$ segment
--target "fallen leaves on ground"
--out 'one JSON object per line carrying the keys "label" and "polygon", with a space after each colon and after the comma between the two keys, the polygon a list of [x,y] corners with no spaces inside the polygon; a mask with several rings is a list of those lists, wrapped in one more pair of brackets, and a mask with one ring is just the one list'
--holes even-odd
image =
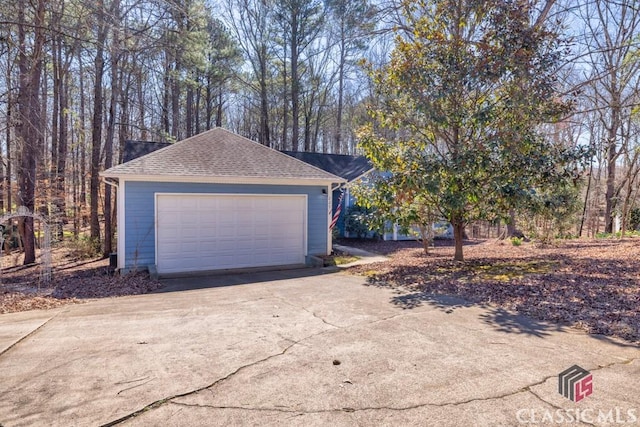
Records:
{"label": "fallen leaves on ground", "polygon": [[465,262],[453,262],[453,248],[450,243],[440,243],[426,255],[418,242],[397,242],[345,241],[344,244],[389,255],[390,261],[349,268],[350,272],[366,276],[371,285],[395,288],[400,294],[393,302],[408,309],[427,302],[430,295],[446,295],[457,296],[474,303],[487,304],[526,315],[534,319],[578,327],[590,333],[618,337],[633,342],[640,342],[640,239],[608,240],[565,240],[552,245],[538,246],[532,243],[514,246],[508,241],[472,241],[465,245]]}
{"label": "fallen leaves on ground", "polygon": [[115,274],[109,267],[109,259],[96,259],[80,261],[69,258],[69,251],[63,247],[52,249],[52,280],[48,283],[43,282],[41,276],[41,265],[20,266],[18,257],[3,257],[0,275],[0,314],[37,309],[48,309],[67,304],[80,303],[88,299],[140,294],[147,293],[160,288],[161,284],[150,279],[148,274],[142,273],[123,275]]}

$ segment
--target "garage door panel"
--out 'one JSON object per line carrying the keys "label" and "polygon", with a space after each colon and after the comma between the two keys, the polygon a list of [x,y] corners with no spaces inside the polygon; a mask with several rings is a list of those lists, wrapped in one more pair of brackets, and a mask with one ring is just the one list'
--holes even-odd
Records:
{"label": "garage door panel", "polygon": [[209,210],[214,211],[218,209],[220,203],[219,199],[211,198],[203,198],[199,200],[199,207],[205,210]]}
{"label": "garage door panel", "polygon": [[157,264],[159,273],[195,271],[304,263],[305,253],[306,197],[274,195],[263,196],[247,195],[170,195],[158,194],[157,199]]}

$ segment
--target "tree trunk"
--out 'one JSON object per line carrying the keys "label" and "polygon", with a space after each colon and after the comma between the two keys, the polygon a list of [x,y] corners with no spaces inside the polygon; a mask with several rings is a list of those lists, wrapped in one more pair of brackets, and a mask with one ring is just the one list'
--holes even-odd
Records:
{"label": "tree trunk", "polygon": [[[174,66],[173,73],[170,77],[171,81],[171,127],[172,125],[171,134],[176,140],[181,140],[180,123],[180,107],[181,85],[179,78],[179,74],[181,70],[181,65],[177,57]],[[178,52],[176,56],[180,56]]]}
{"label": "tree trunk", "polygon": [[69,106],[68,102],[69,76],[68,70],[65,70],[61,80],[60,103],[60,134],[58,144],[56,171],[56,177],[55,190],[57,199],[55,201],[57,210],[59,227],[58,228],[58,239],[63,240],[63,225],[67,222],[66,203],[66,174],[68,147],[68,114]]}
{"label": "tree trunk", "polygon": [[185,118],[186,124],[186,132],[185,137],[188,138],[193,136],[194,112],[194,92],[192,83],[188,81],[186,91],[186,107],[185,105],[186,114]]}
{"label": "tree trunk", "polygon": [[72,177],[72,190],[73,212],[73,229],[74,237],[77,239],[79,235],[80,227],[80,217],[79,184],[80,180],[79,171],[79,154],[80,148],[79,145],[76,149],[72,149],[72,166],[73,170]]}
{"label": "tree trunk", "polygon": [[[109,104],[109,112],[108,117],[107,132],[105,140],[105,154],[104,167],[107,169],[113,166],[113,145],[115,133],[116,117],[117,112],[116,108],[122,84],[122,76],[119,70],[119,46],[118,29],[114,28],[111,53],[111,71],[110,75],[111,87],[111,98]],[[104,198],[104,238],[103,255],[106,259],[113,251],[113,241],[114,233],[112,221],[112,186],[105,183]],[[119,0],[114,0],[112,7],[114,11],[119,11]]]}
{"label": "tree trunk", "polygon": [[310,152],[314,151],[311,145],[311,139],[312,117],[312,110],[314,102],[314,98],[313,94],[309,96],[310,99],[308,100],[309,106],[305,110],[303,115],[304,121],[304,135],[303,139],[304,143],[303,146],[305,152]]}
{"label": "tree trunk", "polygon": [[201,127],[201,113],[200,115],[201,110],[202,92],[202,88],[200,84],[199,77],[198,82],[195,99],[194,114],[195,118],[194,129],[195,134],[198,134],[202,132]]}
{"label": "tree trunk", "polygon": [[[10,211],[12,210],[11,201],[11,147],[12,135],[11,131],[13,126],[12,118],[13,114],[13,97],[11,91],[8,91],[7,98],[7,102],[6,145],[6,173],[2,179],[4,181],[3,190],[3,200],[6,199],[6,207],[3,203],[2,212]],[[7,87],[12,87],[10,67],[7,67],[7,74],[6,79]],[[9,62],[9,55],[7,55],[7,59]]]}
{"label": "tree trunk", "polygon": [[[221,127],[222,125],[223,111],[223,97],[222,90],[221,86],[218,90],[216,108],[216,125],[217,127]],[[267,141],[269,140],[268,136],[268,132],[267,135]],[[268,124],[267,126],[267,131],[268,129]]]}
{"label": "tree trunk", "polygon": [[613,233],[614,211],[616,203],[614,195],[615,191],[616,164],[617,156],[615,141],[608,146],[608,154],[606,188],[606,192],[605,199],[606,197],[605,214],[605,233]]}
{"label": "tree trunk", "polygon": [[[61,42],[57,36],[53,36],[51,49],[52,57],[52,64],[51,62],[53,86],[52,95],[51,134],[51,161],[49,170],[50,174],[50,184],[48,188],[50,192],[49,197],[54,202],[51,207],[55,206],[58,195],[56,191],[57,174],[58,172],[57,168],[59,128],[59,117],[61,82],[60,74],[61,72]],[[49,215],[55,212],[50,211]]]}
{"label": "tree trunk", "polygon": [[464,231],[465,223],[458,219],[454,219],[451,221],[454,231],[455,250],[454,257],[454,261],[464,261],[463,253],[463,249]]}
{"label": "tree trunk", "polygon": [[295,148],[292,143],[291,147],[288,147],[288,117],[289,113],[288,108],[288,82],[286,61],[287,55],[287,48],[286,33],[285,35],[285,39],[283,43],[283,67],[282,71],[283,85],[283,96],[282,107],[283,105],[282,114],[283,125],[282,134],[282,149],[286,150],[290,149],[295,151]]}
{"label": "tree trunk", "polygon": [[419,227],[424,253],[429,256],[429,247],[431,243],[431,239],[427,230],[427,226],[421,224]]}
{"label": "tree trunk", "polygon": [[509,209],[509,218],[506,224],[507,231],[506,229],[507,238],[516,237],[520,238],[522,237],[522,233],[521,233],[517,230],[516,221],[516,215],[515,210],[516,209],[513,208]]}
{"label": "tree trunk", "polygon": [[81,50],[78,50],[78,60],[80,72],[79,74],[80,106],[79,118],[80,120],[80,134],[78,140],[80,154],[79,159],[79,183],[80,187],[79,200],[79,205],[78,214],[83,216],[81,223],[83,227],[86,223],[86,218],[84,218],[84,210],[86,206],[86,144],[87,140],[86,135],[86,113],[84,87],[84,71],[82,63],[82,57]]}
{"label": "tree trunk", "polygon": [[298,48],[298,14],[296,10],[293,10],[291,18],[291,38],[290,42],[291,66],[291,99],[292,125],[292,142],[293,150],[300,151],[299,138],[299,117],[300,113],[299,108],[300,98],[299,94],[300,86],[298,71],[298,57],[299,53]]}
{"label": "tree trunk", "polygon": [[205,130],[210,130],[212,121],[213,111],[213,92],[211,87],[212,81],[211,77],[208,72],[206,76],[205,101]]}
{"label": "tree trunk", "polygon": [[100,227],[98,211],[99,207],[99,178],[100,160],[102,137],[103,115],[103,88],[104,66],[104,50],[107,31],[107,26],[105,20],[106,13],[104,9],[104,4],[103,0],[99,0],[98,7],[98,31],[96,43],[96,52],[94,62],[95,79],[94,86],[94,106],[92,126],[92,142],[90,176],[90,235],[96,245],[100,244]]}
{"label": "tree trunk", "polygon": [[143,74],[141,70],[138,70],[137,81],[136,85],[137,90],[139,114],[138,117],[138,125],[141,129],[140,140],[147,140],[147,129],[145,123],[145,99],[143,91]]}
{"label": "tree trunk", "polygon": [[333,149],[333,153],[339,154],[347,151],[342,149],[342,125],[344,89],[344,81],[345,53],[345,45],[344,22],[342,19],[341,24],[340,56],[338,78],[338,102],[336,116],[336,126],[335,141]]}
{"label": "tree trunk", "polygon": [[[26,23],[25,11],[27,7],[24,0],[18,0],[18,43],[19,49],[18,62],[19,76],[17,104],[18,108],[18,120],[16,128],[16,137],[22,146],[20,163],[18,203],[34,212],[35,206],[36,167],[38,156],[39,141],[42,134],[42,124],[40,98],[40,86],[43,63],[42,57],[45,40],[45,0],[37,0],[34,6],[33,22]],[[32,217],[25,217],[22,236],[24,245],[24,265],[35,263],[35,247],[34,222]],[[27,45],[27,39],[33,44],[28,49]],[[33,31],[32,35],[26,32]]]}
{"label": "tree trunk", "polygon": [[611,92],[612,96],[611,103],[611,121],[608,128],[607,143],[607,166],[605,217],[605,233],[613,233],[614,215],[614,211],[616,207],[615,187],[616,173],[616,163],[619,156],[617,145],[618,132],[621,126],[620,96],[618,90],[618,83],[616,74],[616,70],[611,70]]}
{"label": "tree trunk", "polygon": [[636,166],[640,155],[639,151],[635,151],[633,158],[628,160],[627,173],[625,178],[626,184],[626,189],[621,214],[621,233],[620,238],[624,238],[627,230],[627,224],[630,208],[631,210],[634,190],[634,185],[640,172],[640,168]]}
{"label": "tree trunk", "polygon": [[162,125],[165,135],[170,135],[169,105],[170,101],[170,87],[171,83],[170,74],[171,73],[169,56],[168,52],[165,52],[165,58],[163,80],[163,88],[162,111]]}
{"label": "tree trunk", "polygon": [[265,62],[260,64],[260,70],[261,74],[260,79],[260,101],[261,105],[260,110],[260,129],[259,142],[266,146],[271,147],[269,124],[269,113],[268,94],[266,62],[266,46],[262,46],[263,54],[262,60]]}

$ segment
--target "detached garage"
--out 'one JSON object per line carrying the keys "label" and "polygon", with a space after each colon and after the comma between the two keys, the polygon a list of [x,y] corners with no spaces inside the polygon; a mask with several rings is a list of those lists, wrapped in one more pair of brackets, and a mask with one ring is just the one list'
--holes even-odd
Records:
{"label": "detached garage", "polygon": [[202,271],[304,264],[310,255],[323,255],[331,252],[330,213],[332,188],[344,180],[296,159],[220,128],[216,128],[109,169],[102,174],[103,178],[118,187],[118,268],[124,271],[153,267],[161,274],[175,274]]}

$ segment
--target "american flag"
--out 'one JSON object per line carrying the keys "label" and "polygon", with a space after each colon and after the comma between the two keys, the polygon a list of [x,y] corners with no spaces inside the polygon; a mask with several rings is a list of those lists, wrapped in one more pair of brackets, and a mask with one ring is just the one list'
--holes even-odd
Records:
{"label": "american flag", "polygon": [[333,229],[337,223],[341,213],[342,207],[342,203],[345,191],[343,190],[340,195],[339,197],[337,206],[330,225],[330,229]]}

